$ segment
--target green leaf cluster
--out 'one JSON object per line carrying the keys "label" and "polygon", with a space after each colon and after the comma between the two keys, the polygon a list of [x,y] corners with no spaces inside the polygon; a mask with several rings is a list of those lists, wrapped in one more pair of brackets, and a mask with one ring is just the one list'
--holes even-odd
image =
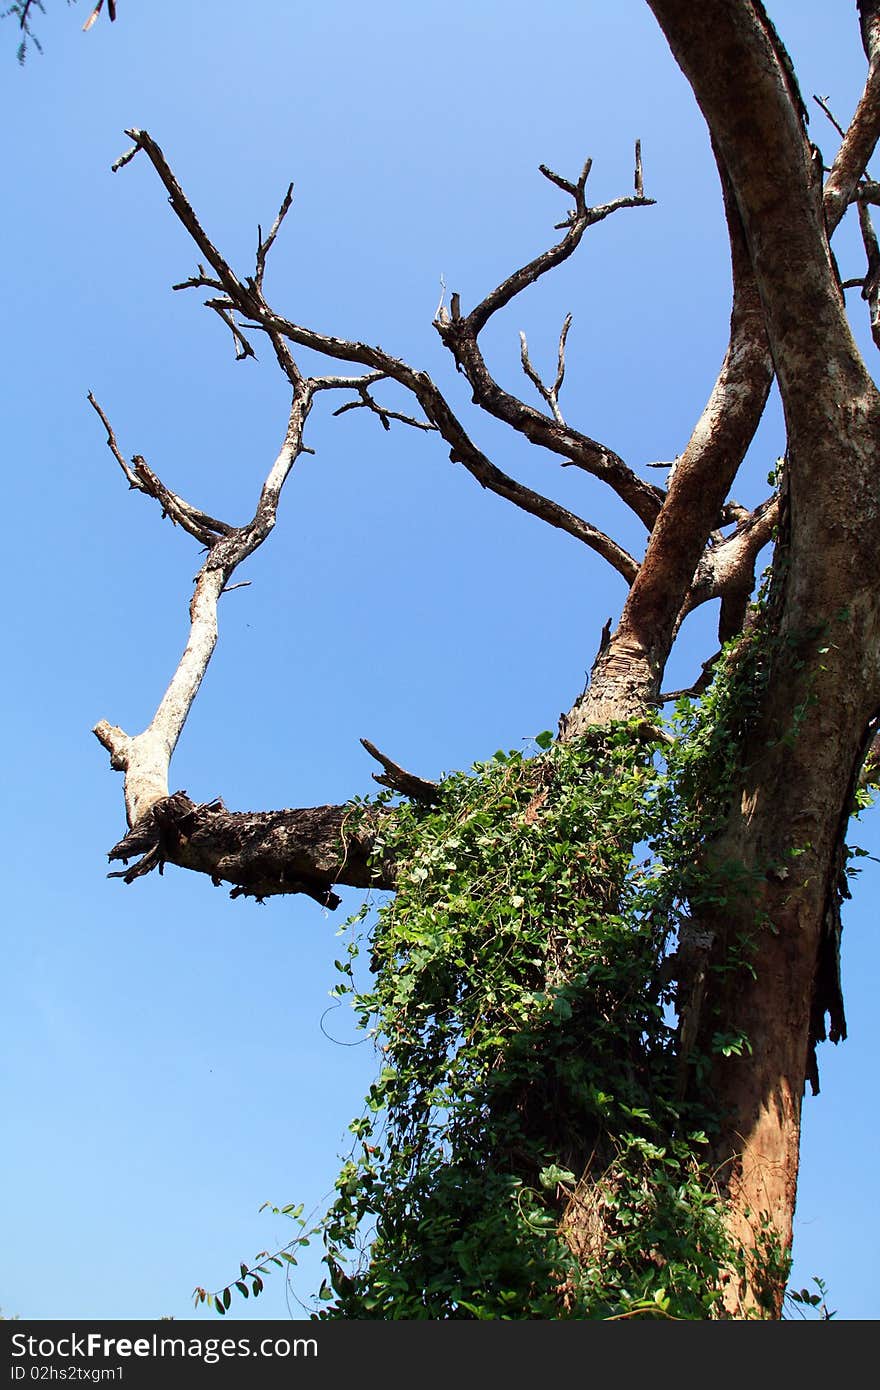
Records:
{"label": "green leaf cluster", "polygon": [[444,781],[437,806],[399,805],[375,851],[400,865],[396,895],[380,909],[368,939],[372,981],[358,991],[350,957],[336,994],[350,993],[362,1027],[372,1034],[383,1061],[361,1116],[351,1124],[356,1143],[336,1182],[336,1199],[323,1224],[328,1275],[321,1316],[351,1318],[513,1318],[706,1317],[717,1299],[717,1273],[725,1240],[711,1181],[700,1160],[705,1122],[676,1099],[675,1030],[663,965],[680,900],[660,844],[674,792],[666,742],[639,722],[591,730],[565,746],[541,736],[536,757],[504,752]]}
{"label": "green leaf cluster", "polygon": [[[684,1101],[671,952],[687,919],[755,890],[754,875],[711,854],[739,775],[743,743],[758,710],[774,647],[758,610],[748,631],[721,651],[711,685],[698,702],[680,701],[668,731],[643,719],[592,729],[564,745],[541,733],[531,753],[506,752],[443,779],[437,804],[396,803],[375,843],[376,860],[397,864],[396,891],[373,915],[367,905],[341,929],[352,934],[332,994],[349,1000],[381,1060],[361,1114],[351,1122],[352,1148],[336,1180],[334,1202],[315,1230],[324,1240],[326,1271],[315,1317],[349,1319],[706,1318],[718,1311],[720,1271],[742,1270],[745,1254],[730,1244],[708,1157],[712,1106],[695,1097],[711,1059],[691,1057],[693,1082]],[[767,1226],[765,1259],[768,1290],[784,1281],[787,1259]],[[748,1056],[749,1038],[719,1028],[707,1046],[720,1056]],[[734,941],[714,970],[751,970],[751,937]],[[219,1313],[229,1306],[228,1289],[212,1297]]]}

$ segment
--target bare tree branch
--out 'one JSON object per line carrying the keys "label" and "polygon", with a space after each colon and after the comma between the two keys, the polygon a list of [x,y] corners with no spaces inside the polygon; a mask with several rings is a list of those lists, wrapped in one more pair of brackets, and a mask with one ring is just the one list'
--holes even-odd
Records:
{"label": "bare tree branch", "polygon": [[725,643],[741,631],[755,585],[755,566],[760,551],[772,540],[779,516],[779,499],[775,495],[744,516],[731,536],[722,538],[714,545],[707,547],[698,567],[688,595],[676,622],[676,631],[687,615],[703,603],[717,598],[721,599],[718,636],[721,643]]}
{"label": "bare tree branch", "polygon": [[[132,129],[126,132],[147,155],[168,192],[172,208],[215,273],[231,306],[249,321],[246,327],[266,331],[292,384],[303,380],[283,342],[288,342],[314,350],[332,359],[359,364],[399,383],[416,396],[429,424],[434,426],[448,444],[452,461],[461,463],[482,486],[577,539],[605,558],[630,583],[638,569],[637,561],[609,537],[562,506],[515,481],[491,463],[472,441],[432,379],[377,347],[328,335],[298,325],[271,311],[254,279],[243,284],[207,235],[157,143],[144,131]],[[659,506],[660,491],[640,481],[618,459],[618,463],[642,499],[644,511],[653,518]],[[457,295],[452,297],[453,321],[457,307]],[[591,210],[607,216],[608,209]]]}
{"label": "bare tree branch", "polygon": [[132,461],[133,467],[129,466],[119,448],[115,435],[106,414],[90,391],[87,398],[101,420],[107,432],[107,443],[128,481],[130,487],[152,497],[159,502],[163,514],[210,549],[220,537],[231,534],[233,527],[193,507],[167,488],[149,468],[141,455],[135,455]]}
{"label": "bare tree branch", "polygon": [[261,545],[274,527],[281,489],[302,447],[302,430],[311,405],[311,390],[306,382],[295,391],[283,445],[265,480],[252,520],[242,527],[228,529],[220,536],[214,536],[206,559],[197,576],[190,606],[190,632],[186,647],[148,728],[134,737],[102,720],[93,731],[111,757],[111,766],[125,772],[125,798],[129,825],[135,827],[156,803],[168,797],[168,769],[173,752],[212,655],[217,639],[217,603],[236,567]]}
{"label": "bare tree branch", "polygon": [[408,772],[384,754],[369,740],[363,738],[359,741],[369,754],[380,763],[384,770],[382,774],[372,773],[373,779],[378,783],[409,798],[431,804],[439,799],[439,788],[437,783],[429,781]]}
{"label": "bare tree branch", "polygon": [[[875,52],[871,60],[865,87],[825,184],[823,198],[829,234],[835,229],[847,208],[874,152],[880,133],[880,52]],[[837,129],[841,129],[821,100],[820,104]]]}
{"label": "bare tree branch", "polygon": [[859,224],[867,258],[867,270],[862,286],[862,297],[868,304],[872,337],[876,346],[880,347],[880,247],[868,207],[864,202],[860,201],[858,205]]}
{"label": "bare tree branch", "polygon": [[275,240],[286,215],[291,207],[293,195],[293,183],[289,185],[281,205],[267,237],[263,241],[261,229],[258,225],[258,242],[256,258],[256,267],[255,282],[258,290],[262,290],[267,256]]}
{"label": "bare tree branch", "polygon": [[[751,265],[754,249],[748,245],[721,151],[716,148],[731,238],[734,292],[730,347],[713,394],[685,452],[670,476],[667,498],[651,536],[641,570],[626,603],[620,624],[594,672],[591,691],[585,691],[564,723],[566,737],[578,731],[583,719],[594,720],[605,707],[623,714],[632,700],[634,707],[651,698],[681,617],[694,602],[690,579],[701,553],[709,566],[711,554],[702,550],[717,522],[711,518],[717,515],[763,412],[773,373],[764,320],[764,307]],[[835,226],[874,146],[877,124],[876,80],[871,75],[839,156],[824,200],[829,231]],[[781,69],[783,83],[799,117],[798,136],[803,149],[803,106],[784,51],[761,6],[755,8],[755,18],[768,36]],[[728,637],[742,619],[749,596],[745,589],[748,567],[740,584],[728,576],[722,603],[721,630]],[[762,525],[773,530],[769,517],[762,512]],[[826,255],[824,268],[831,270],[830,256]],[[779,178],[774,174],[772,186],[778,190]],[[682,609],[675,609],[676,598],[682,598]],[[767,191],[768,206],[776,195]]]}
{"label": "bare tree branch", "polygon": [[[389,430],[391,421],[396,420],[414,428],[429,432],[437,430],[437,426],[431,422],[417,419],[404,413],[391,410],[378,404],[370,394],[365,378],[360,383],[354,384],[352,388],[358,392],[358,399],[350,401],[337,408],[332,414],[336,417],[353,410],[365,408],[377,415],[384,429]],[[384,379],[381,374],[374,373],[369,380],[376,381]],[[323,384],[327,385],[326,377]]]}
{"label": "bare tree branch", "polygon": [[[133,140],[135,149],[121,158],[126,164],[137,150],[144,150],[167,190],[172,208],[209,265],[213,267],[223,289],[240,312],[245,313],[258,306],[256,296],[252,297],[206,234],[170,167],[161,149],[146,131],[131,127],[124,132]],[[118,170],[122,162],[118,160],[113,168]]]}
{"label": "bare tree branch", "polygon": [[577,248],[586,230],[620,209],[639,206],[653,206],[656,200],[637,195],[619,198],[608,204],[592,208],[586,203],[585,188],[592,166],[592,160],[588,158],[575,184],[541,164],[538,168],[544,177],[571,196],[574,201],[574,206],[564,223],[557,224],[558,229],[566,228],[566,234],[560,242],[515,271],[491,292],[473,309],[468,317],[470,332],[477,337],[491,316],[511,302],[515,297],[549,271],[568,259]]}
{"label": "bare tree branch", "polygon": [[520,331],[521,353],[521,360],[524,372],[550,407],[558,424],[566,426],[558,402],[558,396],[564,380],[565,368],[565,347],[567,336],[573,317],[569,312],[565,318],[560,335],[557,356],[557,374],[552,387],[547,387],[533,367],[529,357],[526,335],[524,331]]}
{"label": "bare tree branch", "polygon": [[[83,25],[83,31],[88,31],[93,26],[100,14],[103,8],[104,0],[97,0],[95,7]],[[116,18],[116,7],[115,0],[108,0],[108,13],[110,21],[114,22]]]}
{"label": "bare tree branch", "polygon": [[860,29],[864,51],[870,63],[880,52],[880,3],[876,0],[855,0],[859,14]]}
{"label": "bare tree branch", "polygon": [[813,98],[834,128],[843,139],[846,135],[846,131],[839,123],[827,104],[828,99],[814,94]]}
{"label": "bare tree branch", "polygon": [[205,306],[215,311],[230,331],[233,341],[236,360],[243,360],[257,357],[250,343],[235,321],[234,314],[234,308],[228,300],[205,300]]}
{"label": "bare tree branch", "polygon": [[[666,501],[649,540],[648,550],[617,629],[593,674],[592,690],[583,694],[565,721],[565,734],[577,733],[582,719],[593,720],[606,705],[623,713],[631,700],[637,708],[644,699],[651,699],[683,611],[689,611],[691,579],[737,470],[759,423],[773,376],[762,298],[751,264],[756,248],[748,244],[722,152],[713,138],[724,190],[733,261],[734,297],[730,345],[713,394],[685,452],[670,476]],[[835,227],[874,147],[878,123],[877,78],[873,69],[823,196],[827,229]],[[785,52],[760,5],[753,15],[768,37],[781,70],[781,79],[798,117],[797,137],[804,154],[803,107]],[[729,579],[722,605],[721,628],[728,635],[742,617],[749,596]],[[786,245],[779,271],[767,278],[779,292],[779,276],[792,273],[791,247]],[[835,288],[829,254],[825,253],[823,295]],[[775,170],[764,202],[771,207],[781,178]],[[821,343],[821,335],[806,315],[804,324],[813,335],[813,352]],[[672,3],[676,21],[687,32],[683,9]],[[815,170],[808,171],[811,201]],[[732,134],[732,148],[739,150],[741,142]],[[771,119],[767,129],[776,131],[779,123]],[[713,21],[706,20],[707,34],[711,35]],[[654,10],[667,10],[662,0]]]}
{"label": "bare tree branch", "polygon": [[739,214],[720,156],[716,150],[730,241],[733,289],[729,344],[716,383],[685,450],[670,472],[667,495],[650,537],[646,554],[626,601],[617,628],[593,668],[588,686],[559,724],[561,737],[575,737],[587,725],[608,717],[627,718],[657,699],[659,684],[696,573],[710,537],[719,524],[727,495],[762,417],[773,376],[762,307]]}
{"label": "bare tree branch", "polygon": [[593,209],[586,204],[585,188],[591,165],[588,159],[575,184],[541,165],[541,173],[575,200],[575,205],[565,224],[566,234],[561,241],[510,275],[465,317],[456,312],[436,318],[435,328],[470,383],[475,403],[531,440],[602,480],[616,492],[650,530],[662,505],[663,493],[637,476],[618,455],[600,443],[565,425],[556,411],[549,417],[503,390],[490,374],[478,344],[478,335],[491,316],[511,302],[514,297],[571,256],[588,228],[622,208],[652,205],[654,201],[638,194]]}
{"label": "bare tree branch", "polygon": [[275,895],[303,893],[333,911],[341,901],[331,888],[335,882],[361,888],[393,888],[394,864],[374,854],[374,836],[392,811],[382,807],[324,806],[263,812],[231,812],[218,801],[197,805],[182,791],[157,799],[109,854],[110,862],[134,863],[115,876],[130,882],[168,863],[208,875],[216,885],[224,881],[232,886],[232,897],[251,896],[261,900]]}

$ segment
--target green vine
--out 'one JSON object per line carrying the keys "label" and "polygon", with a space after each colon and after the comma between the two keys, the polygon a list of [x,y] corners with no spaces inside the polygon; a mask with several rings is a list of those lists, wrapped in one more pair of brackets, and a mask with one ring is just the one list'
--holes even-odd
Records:
{"label": "green vine", "polygon": [[[664,963],[693,871],[694,848],[720,790],[714,742],[690,739],[688,757],[672,769],[669,744],[659,730],[639,721],[593,730],[569,745],[542,734],[537,758],[507,752],[445,780],[437,807],[401,806],[377,851],[401,864],[395,896],[379,910],[369,943],[372,985],[364,992],[354,986],[354,944],[336,993],[350,993],[361,1022],[381,1048],[383,1067],[352,1130],[356,1144],[337,1181],[337,1197],[324,1225],[328,1269],[323,1316],[393,1318],[706,1317],[716,1302],[718,1264],[731,1260],[709,1174],[699,1158],[706,1144],[705,1117],[677,1099],[675,1030]],[[710,756],[715,770],[694,810],[678,814],[699,780],[698,767]],[[676,834],[664,844],[671,809],[676,811]]]}
{"label": "green vine", "polygon": [[[706,1155],[712,1115],[682,1084],[672,949],[690,912],[752,888],[741,865],[706,863],[706,846],[722,824],[740,764],[740,751],[766,682],[768,643],[758,622],[720,654],[712,684],[699,702],[678,704],[670,733],[643,719],[590,730],[569,744],[542,733],[531,755],[506,752],[442,781],[437,804],[396,804],[374,853],[398,864],[396,892],[373,913],[367,905],[342,930],[353,932],[334,994],[351,1001],[362,1029],[374,1040],[382,1062],[361,1115],[350,1124],[354,1145],[337,1178],[335,1200],[318,1226],[266,1261],[295,1263],[295,1248],[317,1231],[324,1240],[327,1271],[316,1317],[348,1319],[707,1318],[718,1310],[720,1269],[742,1270],[745,1254],[731,1247]],[[749,1050],[748,1039],[718,1032],[712,1049],[730,1056]],[[718,969],[749,970],[749,941],[740,941]],[[785,1278],[781,1254],[767,1248],[767,1286]],[[229,1289],[203,1297],[223,1312],[229,1305]],[[365,988],[356,981],[364,954],[371,974]],[[243,1265],[241,1284],[255,1273]]]}

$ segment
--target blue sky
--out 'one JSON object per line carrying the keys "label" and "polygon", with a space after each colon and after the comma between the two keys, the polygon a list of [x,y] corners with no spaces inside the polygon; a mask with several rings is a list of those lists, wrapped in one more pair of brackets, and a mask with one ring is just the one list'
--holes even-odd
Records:
{"label": "blue sky", "polygon": [[[590,231],[575,259],[497,318],[484,338],[492,369],[529,399],[517,356],[524,327],[536,362],[549,369],[564,313],[573,311],[564,406],[571,421],[636,465],[679,453],[711,386],[726,343],[729,290],[726,237],[708,141],[691,96],[642,0],[562,0],[549,11],[514,0],[299,4],[120,0],[118,22],[80,34],[85,5],[69,13],[57,0],[38,24],[45,51],[17,69],[13,21],[0,26],[6,56],[0,93],[6,214],[3,219],[5,580],[5,958],[0,1009],[4,1074],[0,1308],[30,1318],[190,1316],[193,1285],[222,1286],[258,1251],[282,1244],[294,1231],[258,1209],[264,1201],[322,1209],[375,1062],[344,1008],[330,1012],[338,929],[360,895],[331,917],[309,900],[233,901],[207,881],[174,869],[127,887],[106,878],[106,851],[124,830],[121,781],[89,731],[101,717],[136,733],[149,719],[180,652],[197,546],[124,485],[85,397],[91,388],[109,414],[125,454],[141,453],[169,485],[209,512],[236,521],[248,514],[286,426],[285,386],[272,359],[237,364],[218,320],[170,285],[194,272],[196,256],[144,157],[112,176],[129,125],[145,126],[161,144],[212,237],[244,274],[251,270],[258,221],[267,227],[291,178],[296,199],[266,274],[268,298],[299,323],[372,341],[432,372],[464,414],[468,400],[431,327],[443,278],[467,307],[552,239],[566,200],[536,173],[541,161],[572,177],[591,154],[593,203],[631,191],[633,140],[642,138],[649,209],[623,212]],[[172,765],[172,786],[243,809],[340,801],[373,788],[361,735],[428,778],[551,728],[582,686],[603,623],[623,602],[623,583],[582,547],[481,490],[430,438],[353,413],[334,420],[320,402],[270,540],[240,576],[253,582],[223,599],[220,644]],[[840,1317],[871,1318],[880,1216],[870,1198],[876,1142],[877,866],[870,860],[845,918],[844,977],[851,1039],[821,1050],[822,1096],[807,1101],[793,1279],[825,1278]],[[806,98],[820,92],[846,121],[863,84],[864,60],[849,0],[778,0],[769,7],[796,62]],[[639,529],[596,484],[467,412],[474,435],[496,462],[639,549]],[[737,495],[756,504],[783,443],[775,405],[761,429]],[[686,685],[713,649],[710,613],[688,621],[666,681]],[[259,1301],[233,1304],[235,1317],[303,1315],[278,1274]],[[844,276],[860,273],[858,244],[845,226],[835,243]],[[315,1252],[294,1287],[306,1301],[322,1277]],[[836,137],[816,107],[812,136],[830,156]],[[856,839],[880,854],[876,821],[869,814]],[[856,297],[853,318],[870,366],[873,351]]]}

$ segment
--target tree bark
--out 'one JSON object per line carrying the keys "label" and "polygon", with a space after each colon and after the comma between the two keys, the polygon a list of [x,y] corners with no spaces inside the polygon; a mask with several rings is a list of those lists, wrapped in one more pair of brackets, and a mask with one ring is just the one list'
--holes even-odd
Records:
{"label": "tree bark", "polygon": [[168,863],[208,875],[216,885],[223,881],[232,885],[231,897],[250,896],[260,899],[283,894],[304,893],[332,909],[341,901],[332,890],[333,884],[390,889],[394,885],[394,864],[377,856],[373,863],[375,835],[389,812],[379,807],[327,806],[260,812],[230,812],[219,802],[196,805],[183,791],[156,801],[109,853],[110,861],[137,862],[116,875],[128,882]]}
{"label": "tree bark", "polygon": [[[745,231],[783,402],[788,438],[785,513],[780,536],[769,681],[758,719],[741,752],[742,778],[731,804],[729,822],[710,854],[717,884],[729,883],[733,867],[752,890],[728,893],[723,911],[704,910],[702,923],[715,935],[699,1031],[700,1044],[716,1054],[710,1083],[722,1123],[714,1146],[727,1190],[731,1231],[752,1258],[745,1283],[729,1282],[724,1299],[731,1316],[755,1310],[779,1316],[785,1279],[764,1277],[761,1256],[771,1251],[784,1261],[790,1248],[798,1162],[801,1102],[817,1008],[814,997],[826,923],[833,918],[839,888],[840,848],[868,726],[880,701],[877,661],[880,609],[874,580],[880,544],[876,473],[880,427],[880,400],[851,336],[828,243],[817,164],[807,139],[789,65],[760,5],[712,0],[696,8],[684,0],[648,0],[689,80],[730,177]],[[721,1027],[748,1039],[749,1054],[743,1058],[719,1056],[714,1036]],[[732,953],[748,951],[748,968],[729,973]]]}

